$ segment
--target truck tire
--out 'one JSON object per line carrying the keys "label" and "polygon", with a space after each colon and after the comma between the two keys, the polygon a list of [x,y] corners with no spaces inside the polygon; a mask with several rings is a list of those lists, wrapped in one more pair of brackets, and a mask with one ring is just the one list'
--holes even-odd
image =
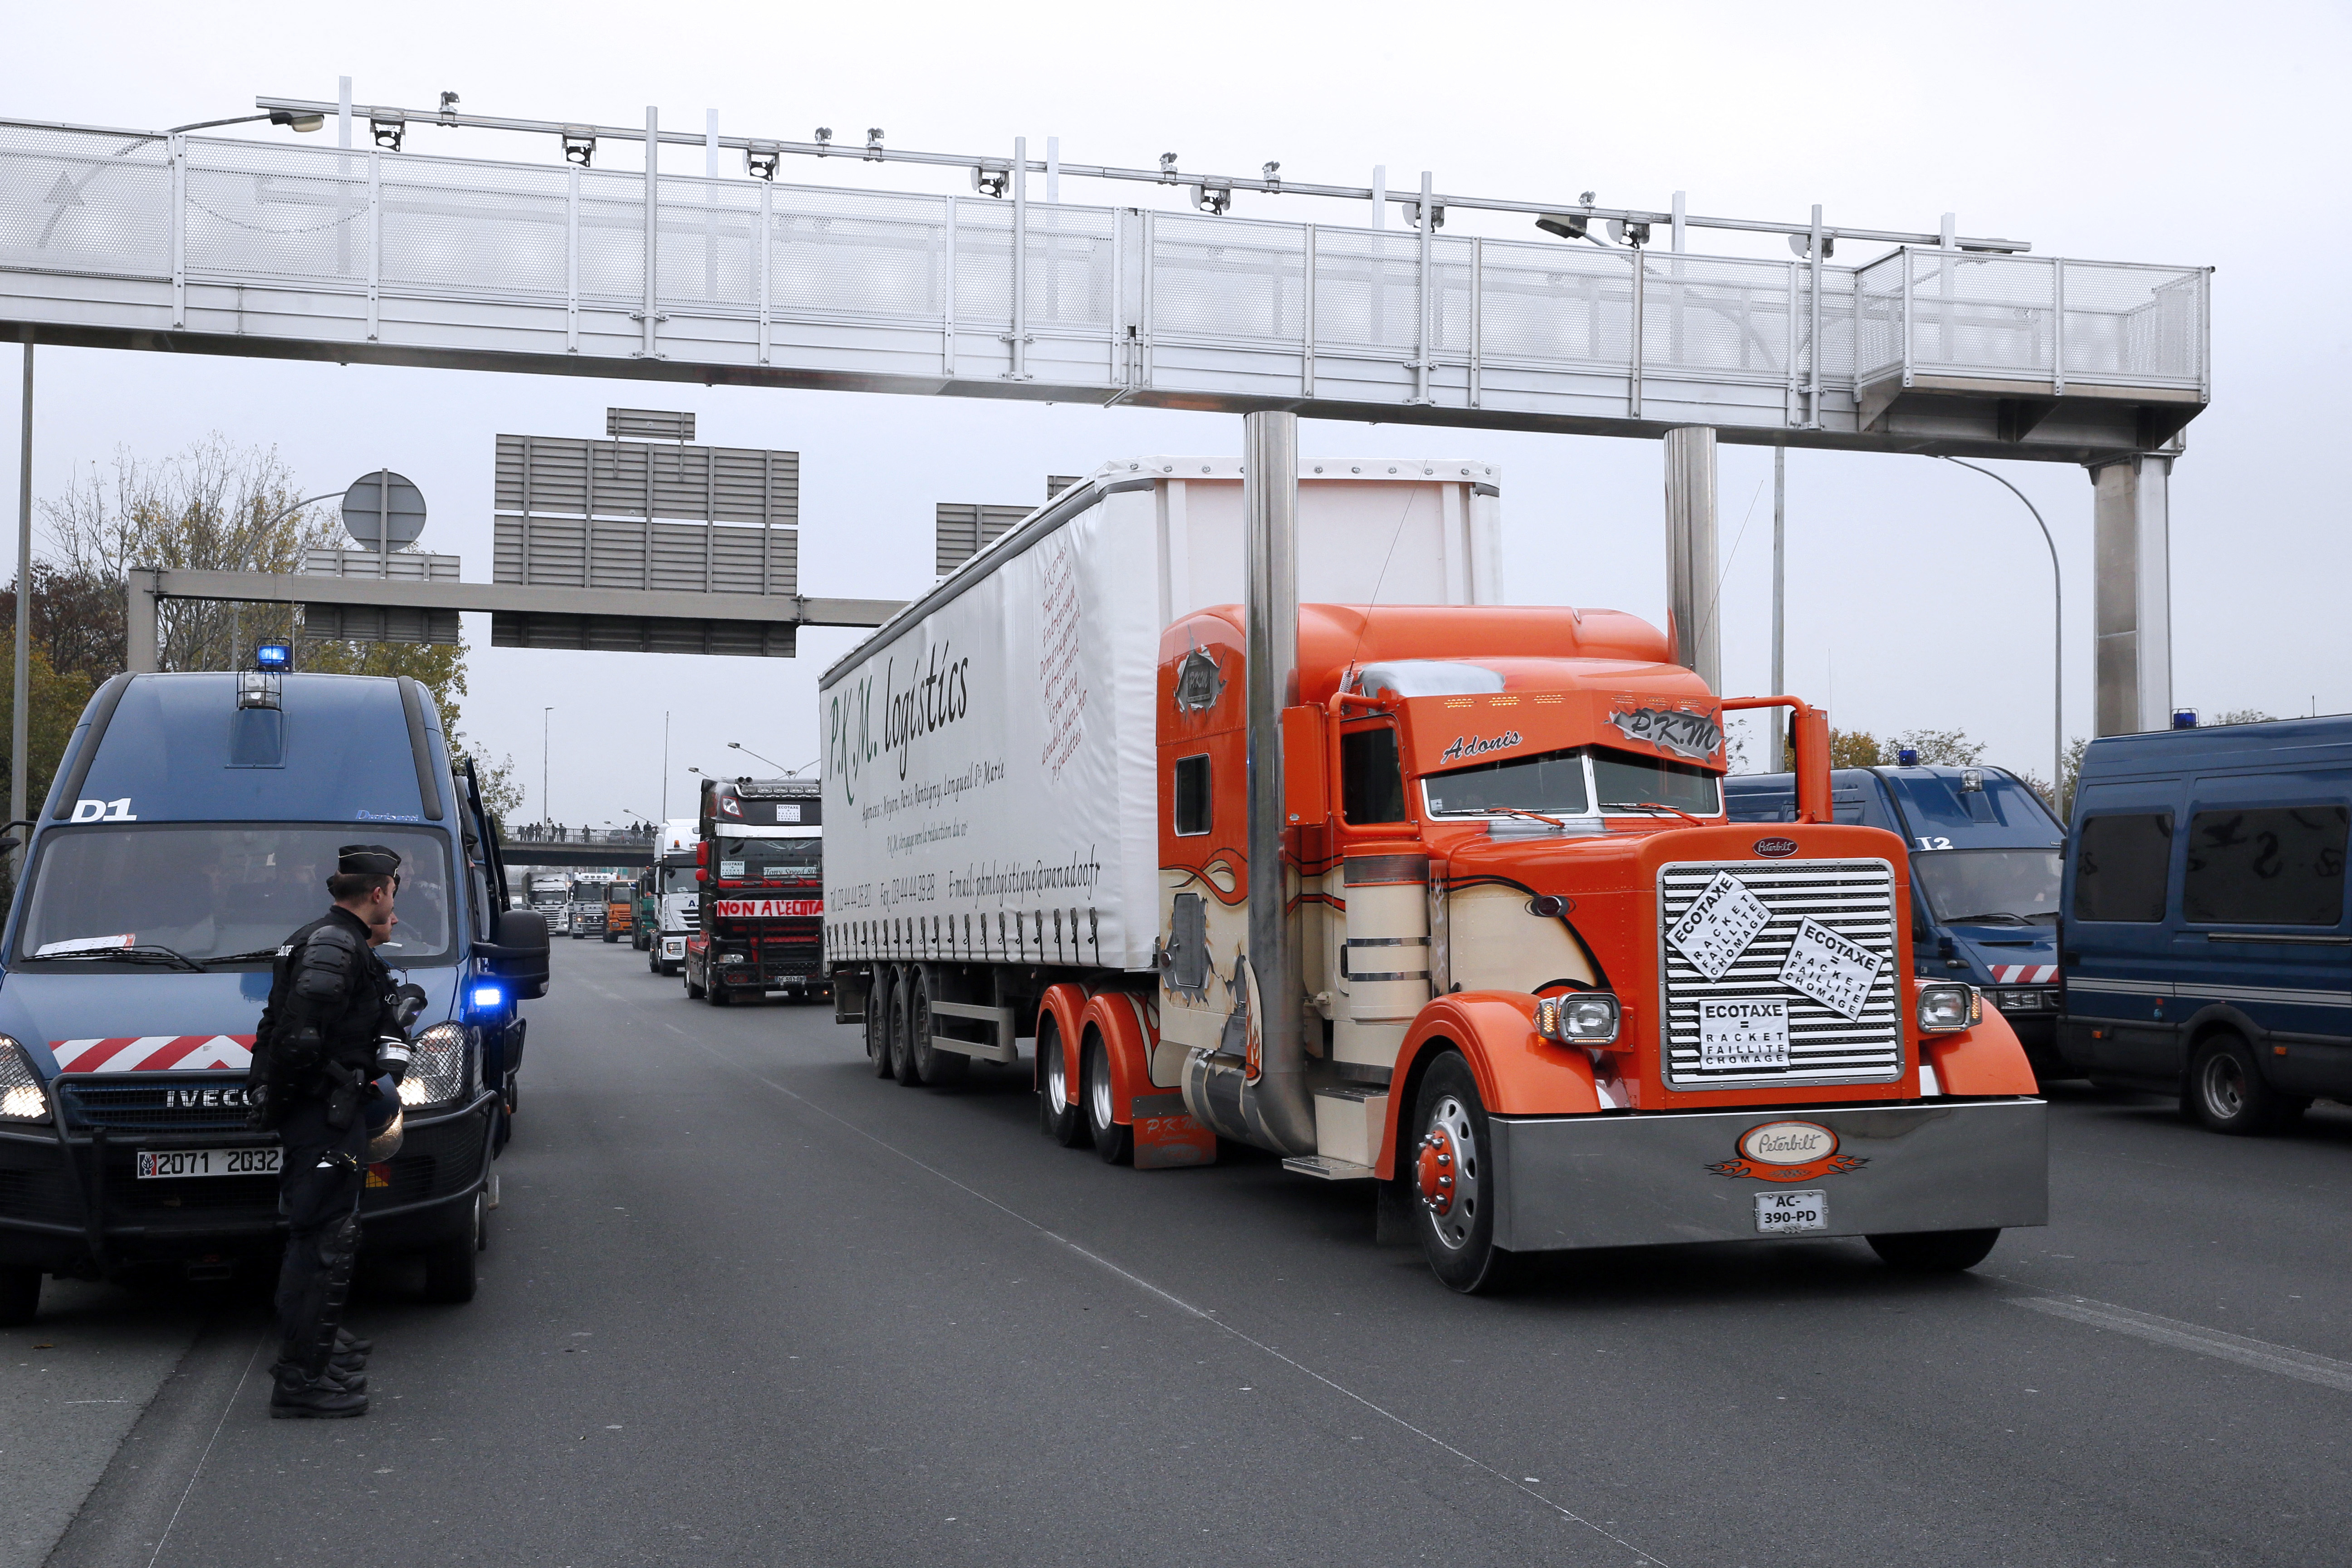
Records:
{"label": "truck tire", "polygon": [[889,1037],[887,971],[878,970],[869,974],[864,1019],[866,1047],[876,1078],[887,1079],[893,1076]]}
{"label": "truck tire", "polygon": [[902,966],[893,970],[887,998],[887,1026],[890,1051],[891,1077],[903,1087],[919,1084],[918,1070],[912,1058],[907,1014],[908,1005],[908,970]]}
{"label": "truck tire", "polygon": [[649,972],[657,974],[663,973],[663,966],[658,955],[658,951],[648,944],[646,950],[648,953],[648,963]]}
{"label": "truck tire", "polygon": [[1466,1294],[1491,1292],[1507,1285],[1515,1270],[1513,1255],[1494,1243],[1495,1191],[1502,1173],[1484,1161],[1491,1144],[1487,1117],[1470,1067],[1458,1052],[1447,1050],[1432,1062],[1420,1085],[1412,1127],[1418,1135],[1409,1154],[1414,1164],[1402,1177],[1412,1184],[1415,1227],[1433,1271],[1449,1289]]}
{"label": "truck tire", "polygon": [[684,985],[687,995],[691,999],[703,999],[706,994],[705,988],[696,984],[690,962],[680,966],[684,976]]}
{"label": "truck tire", "polygon": [[1113,1084],[1107,1047],[1100,1037],[1090,1029],[1084,1040],[1081,1105],[1087,1115],[1087,1130],[1097,1153],[1105,1163],[1116,1165],[1129,1161],[1133,1146],[1133,1128],[1115,1121]]}
{"label": "truck tire", "polygon": [[709,1003],[714,1007],[731,1005],[734,993],[722,983],[713,982],[707,986]]}
{"label": "truck tire", "polygon": [[930,1044],[934,1031],[929,994],[930,981],[919,965],[910,970],[908,1017],[909,1032],[909,1054],[920,1083],[932,1086],[942,1086],[961,1080],[968,1071],[971,1058],[958,1052],[939,1050]]}
{"label": "truck tire", "polygon": [[1081,1107],[1069,1103],[1064,1049],[1055,1016],[1049,1010],[1041,1010],[1035,1037],[1040,1131],[1063,1148],[1076,1146],[1085,1135],[1085,1119]]}
{"label": "truck tire", "polygon": [[38,1268],[24,1266],[0,1266],[0,1327],[15,1327],[31,1323],[37,1315],[43,1279],[42,1272]]}
{"label": "truck tire", "polygon": [[1914,1273],[1950,1273],[1970,1269],[1990,1255],[2001,1232],[1997,1227],[1953,1231],[1868,1235],[1865,1239],[1883,1262],[1894,1269]]}
{"label": "truck tire", "polygon": [[604,941],[607,943],[615,943],[618,940],[617,933],[608,931],[604,934]]}
{"label": "truck tire", "polygon": [[2263,1080],[2247,1042],[2233,1033],[2212,1036],[2195,1051],[2183,1088],[2183,1108],[2210,1131],[2231,1135],[2250,1136],[2272,1133],[2309,1103],[2281,1093]]}

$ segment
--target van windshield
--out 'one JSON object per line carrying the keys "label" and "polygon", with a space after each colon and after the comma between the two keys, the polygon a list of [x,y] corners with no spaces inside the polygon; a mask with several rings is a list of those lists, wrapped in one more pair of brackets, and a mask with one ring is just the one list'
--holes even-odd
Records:
{"label": "van windshield", "polygon": [[1915,878],[1926,889],[1938,919],[1951,923],[2056,924],[2063,857],[2058,849],[1986,849],[1913,853],[1911,863]]}
{"label": "van windshield", "polygon": [[331,904],[324,880],[337,867],[339,847],[359,841],[385,844],[403,858],[394,935],[377,951],[394,968],[448,961],[453,942],[446,841],[428,831],[346,823],[334,825],[148,824],[59,828],[44,835],[30,877],[13,963],[38,962],[42,948],[104,942],[166,947],[194,961],[273,948],[297,929],[323,914]]}

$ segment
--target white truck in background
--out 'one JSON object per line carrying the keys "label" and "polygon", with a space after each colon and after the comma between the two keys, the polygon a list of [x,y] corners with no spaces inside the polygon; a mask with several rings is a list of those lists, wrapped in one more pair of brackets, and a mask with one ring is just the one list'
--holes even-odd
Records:
{"label": "white truck in background", "polygon": [[696,818],[666,820],[659,834],[649,875],[653,879],[652,914],[646,943],[650,972],[665,975],[677,975],[685,963],[688,938],[698,927],[700,887],[697,878],[699,833]]}

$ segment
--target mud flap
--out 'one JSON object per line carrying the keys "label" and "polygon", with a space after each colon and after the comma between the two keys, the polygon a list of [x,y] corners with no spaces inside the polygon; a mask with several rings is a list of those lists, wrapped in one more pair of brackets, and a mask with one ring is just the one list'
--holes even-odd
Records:
{"label": "mud flap", "polygon": [[1175,1168],[1215,1163],[1218,1141],[1213,1131],[1187,1113],[1180,1092],[1136,1098],[1132,1104],[1133,1164],[1139,1170]]}

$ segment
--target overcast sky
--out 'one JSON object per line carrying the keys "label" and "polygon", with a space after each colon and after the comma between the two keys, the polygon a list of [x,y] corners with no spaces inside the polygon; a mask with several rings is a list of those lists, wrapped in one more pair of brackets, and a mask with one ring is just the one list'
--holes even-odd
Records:
{"label": "overcast sky", "polygon": [[[431,4],[331,8],[246,1],[231,8],[127,3],[13,13],[5,115],[144,129],[249,111],[256,93],[330,98],[347,73],[359,100],[427,107],[447,88],[474,113],[628,124],[657,103],[668,126],[804,139],[817,124],[925,150],[1000,153],[1056,134],[1069,161],[1144,165],[1173,149],[1186,168],[1244,174],[1270,158],[1300,181],[1411,184],[1428,167],[1443,189],[1663,208],[1682,189],[1695,212],[1796,220],[1819,201],[1832,222],[1929,230],[1951,209],[1964,232],[2028,238],[2041,255],[2213,266],[2213,405],[2193,424],[2172,487],[2176,702],[2286,713],[2352,710],[2352,560],[2343,490],[2325,482],[2347,411],[2342,67],[2352,35],[2343,5],[1979,5],[1870,13],[1744,5],[1266,4],[810,6]],[[1036,502],[1045,477],[1133,452],[1236,454],[1237,416],[41,349],[34,491],[44,498],[121,445],[154,458],[212,433],[278,449],[310,491],[385,464],[417,480],[432,510],[423,547],[462,555],[467,578],[489,577],[491,444],[499,432],[599,436],[608,404],[694,409],[703,441],[801,452],[803,593],[903,598],[929,584],[935,501]],[[1966,728],[2003,764],[2050,768],[2051,569],[2033,521],[1999,485],[1927,458],[1795,452],[1789,461],[1790,685],[1855,729]],[[486,618],[467,617],[472,674],[463,728],[517,764],[530,804],[574,823],[662,811],[664,714],[670,716],[668,810],[690,810],[689,764],[736,771],[732,740],[792,767],[818,755],[814,680],[856,634],[806,631],[795,661],[492,650]],[[1311,423],[1300,431],[1306,454],[1472,457],[1501,464],[1507,595],[1664,616],[1661,452],[1653,441]],[[1769,451],[1725,446],[1719,476],[1726,688],[1763,690],[1769,661]],[[2065,570],[2067,729],[2090,729],[2090,487],[2075,467],[2003,464],[2053,525]],[[541,139],[411,129],[411,150],[553,163]],[[950,176],[834,163],[827,178],[949,191]],[[1242,198],[1270,216],[1350,222],[1328,205]],[[17,428],[15,354],[0,349],[0,432]],[[1135,203],[1139,187],[1067,184],[1067,200]],[[540,795],[542,710],[549,706],[551,801]],[[1695,234],[1693,250],[1768,253]],[[672,149],[667,167],[699,174],[699,153]],[[0,489],[14,518],[13,451]]]}

